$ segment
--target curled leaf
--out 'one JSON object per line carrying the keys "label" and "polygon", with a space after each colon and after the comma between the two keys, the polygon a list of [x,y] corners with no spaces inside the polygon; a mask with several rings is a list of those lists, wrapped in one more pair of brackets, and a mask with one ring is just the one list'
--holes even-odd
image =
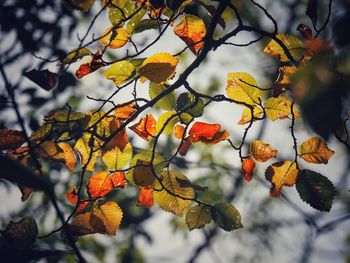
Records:
{"label": "curled leaf", "polygon": [[251,144],[251,152],[255,160],[259,162],[265,162],[269,159],[271,158],[275,158],[277,155],[277,150],[274,149],[270,146],[272,145],[267,144],[260,140],[254,140]]}
{"label": "curled leaf", "polygon": [[131,130],[137,134],[142,138],[147,141],[151,140],[156,133],[156,121],[152,114],[148,115],[145,115],[147,116],[139,120],[139,122],[130,127]]}
{"label": "curled leaf", "polygon": [[321,164],[319,163],[327,164],[329,159],[331,158],[334,153],[334,151],[328,148],[328,147],[325,141],[324,142],[321,138],[315,137],[311,137],[311,138],[304,142],[300,147],[300,157],[302,158],[306,161],[310,163],[312,163]]}
{"label": "curled leaf", "polygon": [[244,178],[248,183],[251,180],[253,172],[255,168],[255,161],[251,158],[245,158],[242,162],[242,170]]}
{"label": "curled leaf", "polygon": [[3,128],[1,129],[0,130],[0,150],[5,150],[14,149],[20,146],[24,143],[24,139],[22,133],[22,132],[14,130]]}
{"label": "curled leaf", "polygon": [[151,207],[154,205],[154,201],[153,192],[154,191],[152,187],[140,187],[140,190],[138,198],[136,205],[139,206],[147,207]]}

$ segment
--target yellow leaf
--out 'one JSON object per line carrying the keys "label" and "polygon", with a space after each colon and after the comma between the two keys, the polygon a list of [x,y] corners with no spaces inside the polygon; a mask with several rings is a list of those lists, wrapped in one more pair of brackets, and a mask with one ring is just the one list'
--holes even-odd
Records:
{"label": "yellow leaf", "polygon": [[251,152],[255,160],[259,162],[265,162],[269,159],[271,158],[275,158],[277,155],[277,150],[274,149],[270,146],[272,145],[267,144],[260,140],[254,140],[251,144]]}
{"label": "yellow leaf", "polygon": [[[291,35],[287,35],[282,33],[275,36],[282,41],[294,59],[297,60],[298,58],[305,49],[303,41],[297,37]],[[274,56],[278,56],[280,61],[283,62],[288,62],[289,60],[286,54],[283,49],[275,40],[271,40],[268,44],[264,49],[263,52],[266,54]]]}
{"label": "yellow leaf", "polygon": [[130,143],[128,143],[122,151],[117,147],[115,147],[103,153],[102,158],[102,160],[109,170],[113,171],[115,170],[122,169],[125,165],[129,163],[132,157],[132,151],[133,151],[132,147]]}
{"label": "yellow leaf", "polygon": [[[87,165],[86,167],[87,171],[94,171],[94,167],[97,161],[98,161],[98,157],[101,155],[101,151],[99,148],[98,144],[97,139],[92,137],[92,135],[88,133],[84,133],[82,137],[78,139],[74,147],[75,150],[77,151],[80,158],[81,165],[83,166]],[[92,145],[92,147],[89,146]],[[91,159],[90,157],[91,154]]]}
{"label": "yellow leaf", "polygon": [[144,77],[155,83],[159,83],[164,82],[174,77],[176,67],[178,63],[178,59],[175,57],[167,53],[158,53],[148,58],[144,61],[139,69],[139,74]]}
{"label": "yellow leaf", "polygon": [[179,118],[177,116],[173,116],[177,114],[176,113],[175,111],[167,111],[160,116],[156,123],[156,134],[158,134],[161,130],[167,121],[167,123],[165,127],[162,132],[163,134],[167,134],[169,135],[173,133],[174,128],[175,124],[179,121]]}
{"label": "yellow leaf", "polygon": [[104,31],[105,32],[101,35],[103,36],[100,40],[102,44],[109,47],[110,48],[115,49],[123,47],[128,41],[129,39],[129,35],[125,29],[123,28],[112,29],[114,28],[112,27],[111,27]]}
{"label": "yellow leaf", "polygon": [[[247,107],[245,107],[242,113],[240,121],[236,124],[241,125],[243,125],[251,122],[251,118],[252,118],[251,114],[251,110]],[[253,111],[253,116],[254,118],[258,118],[262,117],[263,111],[260,107],[256,106],[254,106]]]}
{"label": "yellow leaf", "polygon": [[115,235],[121,223],[122,217],[123,217],[123,213],[121,209],[118,204],[112,201],[107,202],[98,202],[94,207],[91,213],[90,221],[90,225],[93,227],[94,231],[98,233],[111,235]]}
{"label": "yellow leaf", "polygon": [[252,105],[259,103],[259,98],[262,98],[262,91],[256,88],[257,84],[256,80],[249,74],[244,72],[237,72],[235,73],[228,73],[227,78],[227,84],[226,88],[227,96],[232,99],[238,101],[246,103]]}
{"label": "yellow leaf", "polygon": [[306,161],[310,163],[315,163],[319,164],[322,163],[327,164],[329,159],[331,158],[334,153],[334,151],[328,148],[326,142],[321,139],[317,137],[312,137],[303,143],[300,147],[300,157],[304,159]]}
{"label": "yellow leaf", "polygon": [[69,224],[69,228],[73,236],[82,236],[84,235],[96,233],[90,223],[91,212],[84,212],[86,213],[78,214],[73,218],[73,219],[71,224]]}
{"label": "yellow leaf", "polygon": [[272,185],[270,191],[270,195],[274,197],[280,196],[283,185],[284,186],[292,186],[296,183],[296,179],[298,175],[299,172],[297,168],[296,163],[289,161],[280,161],[282,162],[277,162],[271,165],[266,169],[265,174],[265,178],[269,181],[270,181]]}
{"label": "yellow leaf", "polygon": [[186,15],[186,16],[181,19],[181,20],[174,29],[175,34],[181,38],[188,46],[193,53],[196,54],[200,51],[203,45],[202,41],[206,34],[206,28],[204,23],[202,19],[198,17],[191,15]]}
{"label": "yellow leaf", "polygon": [[[276,98],[272,97],[265,101],[264,105],[267,117],[271,120],[274,121],[278,119],[283,119],[288,118],[291,114],[291,103],[290,99],[287,98],[282,96],[280,96]],[[294,106],[294,112],[296,119],[299,115],[298,111],[297,111]]]}
{"label": "yellow leaf", "polygon": [[192,201],[187,199],[193,199],[195,194],[192,187],[182,187],[180,183],[177,178],[183,181],[190,181],[184,175],[176,171],[169,171],[165,170],[162,174],[162,183],[167,190],[163,189],[159,181],[158,180],[153,188],[161,190],[159,191],[154,191],[154,196],[155,200],[159,207],[168,212],[174,213],[175,215],[182,216],[187,208],[191,205]]}
{"label": "yellow leaf", "polygon": [[134,65],[130,62],[126,60],[124,60],[112,64],[110,68],[109,68],[104,72],[104,76],[108,79],[113,81],[115,85],[120,85],[126,82],[132,78],[134,74],[135,69]]}

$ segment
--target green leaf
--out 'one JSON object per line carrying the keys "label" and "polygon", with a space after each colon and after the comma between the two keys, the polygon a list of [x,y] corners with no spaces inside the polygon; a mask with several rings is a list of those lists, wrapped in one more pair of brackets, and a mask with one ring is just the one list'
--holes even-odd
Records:
{"label": "green leaf", "polygon": [[74,49],[68,53],[64,60],[63,60],[62,64],[65,64],[72,63],[86,56],[92,55],[92,53],[89,49],[85,48],[81,48],[79,49]]}
{"label": "green leaf", "polygon": [[[168,110],[170,111],[175,109],[176,105],[176,97],[175,92],[171,92],[156,102],[156,106],[164,110]],[[153,99],[159,95],[161,93],[166,90],[168,86],[165,84],[160,84],[151,82],[149,86],[149,95],[151,99]]]}
{"label": "green leaf", "polygon": [[211,215],[214,221],[218,226],[226,231],[232,231],[236,229],[242,228],[243,226],[241,222],[241,216],[238,210],[233,206],[229,203],[225,202],[220,202],[222,203],[218,203],[211,208]]}
{"label": "green leaf", "polygon": [[182,216],[187,208],[191,205],[192,201],[193,200],[189,200],[195,197],[195,193],[192,187],[181,187],[179,182],[175,178],[179,178],[183,180],[188,180],[186,176],[176,171],[170,170],[171,171],[164,170],[162,174],[162,182],[164,189],[158,180],[154,187],[157,190],[154,193],[155,202],[159,205],[159,207],[166,211],[174,214],[180,216]]}
{"label": "green leaf", "polygon": [[183,110],[187,113],[194,117],[199,117],[203,115],[204,107],[204,102],[201,98],[197,100],[196,99],[193,95],[187,92],[186,93],[182,93],[178,98],[176,103],[176,107],[177,111],[179,111]]}
{"label": "green leaf", "polygon": [[15,247],[18,248],[27,248],[31,246],[35,241],[38,234],[38,229],[37,224],[34,218],[30,217],[26,217],[21,220],[17,222],[10,222],[2,233],[2,234],[6,240],[10,245]]}
{"label": "green leaf", "polygon": [[321,211],[325,211],[329,212],[331,210],[334,197],[335,197],[336,191],[334,186],[330,180],[326,177],[320,174],[310,170],[305,169],[298,175],[296,183],[296,188],[302,200],[307,203],[312,207],[316,209]]}
{"label": "green leaf", "polygon": [[161,115],[156,123],[156,133],[158,134],[161,130],[167,121],[169,120],[169,121],[162,132],[164,134],[166,134],[171,135],[173,132],[175,124],[178,122],[179,118],[177,116],[173,116],[177,114],[176,113],[175,111],[170,111],[166,112]]}
{"label": "green leaf", "polygon": [[[126,26],[126,30],[129,35],[132,35],[134,32],[136,28],[140,23],[141,20],[146,13],[146,11],[145,9],[141,9],[134,15],[131,18],[128,22]],[[128,1],[131,2],[133,1]]]}
{"label": "green leaf", "polygon": [[210,223],[212,219],[211,216],[211,210],[209,206],[199,205],[197,205],[188,210],[186,214],[185,220],[188,227],[190,231],[196,228],[201,229],[199,228],[203,228],[206,224]]}
{"label": "green leaf", "polygon": [[108,16],[109,20],[112,25],[120,25],[118,26],[122,27],[124,23],[121,21],[124,19],[122,11],[118,8],[110,8],[108,14]]}
{"label": "green leaf", "polygon": [[139,33],[147,30],[154,29],[158,29],[159,26],[157,20],[153,19],[144,19],[140,21],[140,22],[136,27],[134,31],[134,33]]}
{"label": "green leaf", "polygon": [[104,72],[104,76],[108,79],[112,80],[115,84],[116,85],[120,85],[126,82],[132,78],[135,74],[135,69],[134,65],[130,62],[125,60],[114,63],[111,67],[107,69],[108,70]]}

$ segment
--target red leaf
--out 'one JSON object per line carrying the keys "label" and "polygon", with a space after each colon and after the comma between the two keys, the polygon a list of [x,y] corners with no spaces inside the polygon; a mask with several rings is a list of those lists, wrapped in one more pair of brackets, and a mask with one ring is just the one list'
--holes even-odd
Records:
{"label": "red leaf", "polygon": [[242,162],[242,171],[245,179],[248,183],[251,180],[252,176],[255,166],[255,161],[251,158],[250,157],[245,159]]}
{"label": "red leaf", "polygon": [[137,134],[142,138],[147,141],[151,140],[156,133],[156,121],[152,114],[148,115],[145,115],[147,116],[139,120],[139,122],[130,127],[131,130]]}
{"label": "red leaf", "polygon": [[147,207],[151,207],[154,205],[153,190],[154,192],[153,188],[144,187],[140,187],[140,190],[138,199],[136,205],[139,206]]}
{"label": "red leaf", "polygon": [[200,122],[195,122],[189,131],[189,135],[190,135],[188,139],[193,143],[199,141],[200,139],[200,137],[208,139],[212,138],[212,137],[220,131],[221,125],[219,124],[211,124]]}
{"label": "red leaf", "polygon": [[107,194],[111,191],[116,188],[124,188],[126,182],[124,173],[114,173],[110,176],[108,172],[104,171],[101,171],[103,172],[98,172],[91,176],[88,181],[86,186],[89,196],[94,199],[97,198],[101,197]]}
{"label": "red leaf", "polygon": [[102,60],[102,56],[100,52],[99,51],[94,54],[93,53],[92,61],[88,63],[81,64],[75,74],[77,78],[81,78],[88,74],[89,74],[106,65],[104,61]]}

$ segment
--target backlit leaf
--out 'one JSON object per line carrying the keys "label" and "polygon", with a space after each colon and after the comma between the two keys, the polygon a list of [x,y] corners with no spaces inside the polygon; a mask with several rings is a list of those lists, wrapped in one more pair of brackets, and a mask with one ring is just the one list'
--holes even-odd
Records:
{"label": "backlit leaf", "polygon": [[120,85],[128,81],[133,77],[135,73],[135,69],[133,65],[133,64],[126,60],[116,62],[112,64],[110,68],[109,68],[104,72],[104,76],[108,79],[112,80],[116,86]]}
{"label": "backlit leaf", "polygon": [[94,199],[101,197],[107,194],[116,188],[124,188],[124,187],[126,183],[125,176],[123,172],[118,172],[111,174],[105,171],[101,171],[96,173],[90,177],[86,185],[87,191],[90,197]]}
{"label": "backlit leaf", "polygon": [[321,138],[315,137],[311,137],[311,138],[304,142],[300,147],[300,157],[302,158],[306,161],[310,163],[314,163],[321,164],[319,163],[327,164],[329,159],[331,158],[334,153],[334,151],[328,148],[328,147],[325,141],[324,142]]}
{"label": "backlit leaf", "polygon": [[150,165],[150,162],[139,160],[137,160],[136,165],[136,167],[134,169],[133,176],[133,180],[135,184],[141,187],[152,187],[154,184],[156,178],[154,174]]}
{"label": "backlit leaf", "polygon": [[185,92],[187,93],[181,93],[176,102],[176,110],[179,112],[185,112],[189,114],[193,117],[199,117],[203,115],[204,107],[204,103],[203,99],[200,98],[196,99],[191,93]]}
{"label": "backlit leaf", "polygon": [[[252,117],[251,110],[247,107],[245,107],[242,113],[241,118],[237,124],[239,125],[243,125],[251,122]],[[259,107],[258,106],[254,106],[253,111],[253,118],[261,118],[263,114],[263,110]]]}
{"label": "backlit leaf", "polygon": [[255,161],[251,158],[250,157],[248,158],[243,159],[242,164],[242,172],[245,180],[248,182],[251,180],[253,172],[255,168]]}
{"label": "backlit leaf", "polygon": [[122,217],[123,217],[123,213],[121,209],[118,204],[112,201],[107,202],[98,202],[94,207],[91,213],[90,220],[90,224],[97,233],[112,235],[115,235],[121,223]]}
{"label": "backlit leaf", "polygon": [[151,113],[148,115],[147,115],[143,118],[137,123],[131,126],[130,129],[137,134],[142,138],[147,141],[151,140],[156,134],[156,121]]}
{"label": "backlit leaf", "polygon": [[154,191],[152,187],[140,187],[140,190],[138,198],[136,205],[139,206],[147,207],[151,207],[154,205],[154,201],[153,192]]}
{"label": "backlit leaf", "polygon": [[[275,36],[282,41],[294,59],[297,60],[300,55],[305,48],[304,49],[304,44],[302,40],[297,37],[291,35],[287,35],[282,33]],[[266,54],[274,56],[278,56],[280,61],[283,62],[288,62],[289,60],[286,54],[283,49],[275,40],[271,40],[268,44],[264,49],[263,52]]]}
{"label": "backlit leaf", "polygon": [[[175,109],[176,105],[176,97],[175,92],[171,92],[157,101],[155,105],[164,110],[166,110],[170,111]],[[167,85],[163,84],[160,84],[151,82],[149,86],[149,95],[152,100],[156,97],[161,93],[167,89]]]}
{"label": "backlit leaf", "polygon": [[12,130],[13,129],[0,128],[0,150],[3,150],[14,149],[20,146],[24,143],[24,139],[22,134],[20,131]]}
{"label": "backlit leaf", "polygon": [[[78,198],[78,192],[76,188],[77,187],[71,187],[66,193],[66,198],[67,202],[73,205],[76,205],[79,199]],[[80,212],[86,208],[90,203],[90,201],[84,201],[80,200],[80,202],[78,206],[76,211],[79,213]]]}
{"label": "backlit leaf", "polygon": [[[174,127],[176,123],[177,123],[179,119],[176,115],[176,112],[174,111],[167,111],[161,115],[157,121],[156,126],[156,134],[160,133],[161,129],[163,129],[162,132],[162,134],[167,134],[169,135],[173,133]],[[168,122],[167,123],[164,129],[163,128],[166,122]]]}
{"label": "backlit leaf", "polygon": [[[134,15],[131,18],[128,22],[126,26],[126,30],[129,35],[132,35],[137,27],[140,23],[140,22],[145,14],[146,14],[146,10],[145,9],[141,9]],[[131,2],[133,1],[127,1],[130,2],[130,5],[134,4]],[[134,14],[134,11],[133,12]]]}
{"label": "backlit leaf", "polygon": [[64,60],[63,60],[62,64],[67,64],[75,62],[80,59],[86,56],[92,55],[92,53],[89,49],[85,48],[82,48],[78,49],[74,49],[68,53]]}
{"label": "backlit leaf", "polygon": [[241,222],[241,216],[239,212],[234,206],[229,203],[225,202],[220,202],[222,203],[218,203],[212,207],[211,208],[211,215],[213,219],[213,220],[218,226],[226,231],[232,231],[236,229],[242,228],[243,226]]}
{"label": "backlit leaf", "polygon": [[320,174],[310,170],[305,169],[301,171],[301,172],[296,181],[296,188],[302,200],[307,203],[312,207],[318,210],[323,211],[327,211],[327,212],[331,210],[333,201],[336,193],[336,189],[330,180],[326,177]]}
{"label": "backlit leaf", "polygon": [[281,161],[273,164],[268,167],[265,172],[265,177],[272,185],[270,190],[270,194],[272,197],[276,197],[280,195],[283,186],[292,186],[296,183],[296,179],[298,175],[299,172],[295,163],[290,161]]}
{"label": "backlit leaf", "polygon": [[110,150],[103,152],[102,156],[102,160],[109,170],[113,171],[116,170],[121,169],[131,161],[133,151],[132,147],[130,143],[128,143],[124,148],[122,152],[118,147],[113,148]]}
{"label": "backlit leaf", "polygon": [[125,29],[123,28],[119,28],[115,29],[112,27],[104,31],[100,40],[103,45],[107,46],[112,49],[117,49],[122,47],[127,43],[129,39],[129,35]]}
{"label": "backlit leaf", "polygon": [[226,88],[227,96],[232,99],[238,101],[246,103],[252,105],[259,103],[259,98],[262,98],[262,91],[256,88],[257,84],[256,80],[249,74],[244,72],[236,72],[234,73],[228,73],[227,78],[227,84]]}
{"label": "backlit leaf", "polygon": [[202,41],[206,34],[206,28],[204,23],[202,19],[193,15],[185,15],[181,20],[176,26],[174,29],[175,34],[181,38],[188,46],[193,53],[196,54],[200,51],[203,45]]}
{"label": "backlit leaf", "polygon": [[98,145],[96,141],[91,135],[92,134],[85,133],[82,137],[78,139],[73,149],[77,151],[80,158],[80,162],[82,166],[86,166],[87,171],[94,171],[96,162],[98,161],[98,157],[101,156],[101,150],[98,148],[96,150],[96,146],[98,147]]}
{"label": "backlit leaf", "polygon": [[[193,200],[187,200],[194,198],[194,191],[192,187],[181,187],[179,182],[175,179],[178,178],[185,180],[189,180],[184,175],[176,171],[168,171],[166,170],[162,172],[162,183],[164,186],[170,193],[163,189],[158,180],[153,188],[160,190],[154,192],[154,196],[155,200],[159,207],[168,212],[174,213],[175,215],[182,216],[184,213],[186,208],[190,206]],[[175,194],[176,196],[172,195]]]}
{"label": "backlit leaf", "polygon": [[[128,143],[128,139],[125,128],[123,128],[123,129],[114,135],[110,140],[104,147],[104,151],[108,151],[113,149],[117,147],[120,151],[124,151],[125,148]],[[111,134],[115,132],[122,124],[123,122],[118,118],[114,118],[109,124],[109,130]]]}
{"label": "backlit leaf", "polygon": [[192,143],[198,142],[199,141],[206,144],[215,144],[219,142],[228,138],[229,137],[229,133],[225,130],[220,132],[221,126],[220,124],[212,124],[200,122],[195,122],[189,131],[189,136],[185,139],[188,141]]}
{"label": "backlit leaf", "polygon": [[197,228],[198,229],[203,228],[204,226],[212,221],[211,214],[211,210],[209,206],[200,205],[196,205],[188,210],[186,214],[185,220],[188,228],[190,231]]}
{"label": "backlit leaf", "polygon": [[158,53],[148,58],[144,61],[139,69],[139,74],[144,77],[155,83],[159,83],[164,82],[174,77],[176,67],[178,63],[178,59],[175,57],[167,53]]}
{"label": "backlit leaf", "polygon": [[275,158],[277,155],[277,150],[273,149],[271,145],[267,144],[260,140],[253,140],[251,144],[251,151],[252,155],[256,161],[261,162],[265,162],[269,159],[271,158]]}
{"label": "backlit leaf", "polygon": [[176,124],[174,128],[174,135],[176,139],[182,139],[184,138],[185,128],[185,127],[179,124]]}
{"label": "backlit leaf", "polygon": [[138,106],[134,103],[130,103],[126,105],[121,107],[122,106],[118,105],[117,106],[115,110],[114,115],[116,118],[124,120],[129,118],[135,111],[137,107]]}
{"label": "backlit leaf", "polygon": [[38,233],[38,229],[37,224],[34,218],[30,217],[26,217],[20,220],[21,221],[15,222],[11,221],[6,227],[5,231],[1,231],[2,235],[11,246],[21,249],[30,247],[35,241],[37,237]]}
{"label": "backlit leaf", "polygon": [[121,27],[122,27],[124,23],[122,21],[124,17],[123,16],[123,10],[119,8],[115,8],[111,7],[113,8],[109,8],[108,14],[108,18],[111,24],[114,25]]}
{"label": "backlit leaf", "polygon": [[[291,114],[291,100],[283,96],[280,96],[276,98],[272,97],[265,101],[264,105],[267,117],[271,120],[274,121],[278,119],[283,119],[288,118]],[[294,109],[295,113],[298,117],[298,112]]]}

